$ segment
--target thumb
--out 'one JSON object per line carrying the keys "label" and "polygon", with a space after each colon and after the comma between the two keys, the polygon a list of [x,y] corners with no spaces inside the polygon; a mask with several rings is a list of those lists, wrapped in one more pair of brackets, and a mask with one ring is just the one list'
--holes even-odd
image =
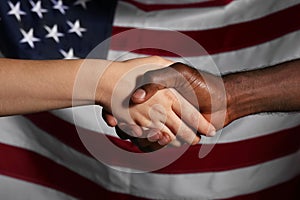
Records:
{"label": "thumb", "polygon": [[153,96],[157,91],[162,89],[165,88],[165,87],[159,84],[154,83],[150,83],[142,86],[136,90],[135,91],[132,95],[131,97],[131,101],[134,103],[139,104],[145,102]]}
{"label": "thumb", "polygon": [[165,88],[169,88],[176,87],[177,85],[176,79],[177,81],[182,76],[181,72],[176,69],[176,66],[181,64],[179,63],[175,63],[165,68],[148,71],[143,75],[143,80],[142,82],[144,85],[140,87],[136,90],[135,91],[131,97],[131,101],[134,103],[138,104],[142,103],[146,101],[150,98],[159,90],[161,90]]}

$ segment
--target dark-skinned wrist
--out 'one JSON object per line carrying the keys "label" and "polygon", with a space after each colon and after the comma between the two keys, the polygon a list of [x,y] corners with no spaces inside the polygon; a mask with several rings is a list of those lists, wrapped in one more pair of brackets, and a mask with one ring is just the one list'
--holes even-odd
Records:
{"label": "dark-skinned wrist", "polygon": [[224,77],[224,82],[226,90],[227,98],[227,106],[230,117],[233,120],[249,115],[264,112],[269,112],[276,111],[276,107],[281,103],[277,102],[281,98],[278,98],[281,94],[278,89],[277,91],[278,85],[273,82],[280,82],[280,77],[278,81],[275,75],[267,70],[263,69],[261,70],[255,70],[246,72],[242,72],[226,75]]}
{"label": "dark-skinned wrist", "polygon": [[248,78],[246,77],[241,73],[237,73],[235,74],[231,74],[223,76],[223,78],[226,94],[227,107],[227,111],[228,121],[231,122],[239,118],[255,113],[260,112],[260,110],[259,105],[255,105],[255,98],[256,98],[254,89],[253,88],[249,82]]}

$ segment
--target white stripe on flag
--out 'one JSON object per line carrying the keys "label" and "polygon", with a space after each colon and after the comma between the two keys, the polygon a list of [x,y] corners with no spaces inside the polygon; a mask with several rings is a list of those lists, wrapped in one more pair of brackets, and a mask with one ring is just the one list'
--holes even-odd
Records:
{"label": "white stripe on flag", "polygon": [[[300,114],[294,113],[283,114],[281,113],[278,114],[272,113],[268,114],[261,114],[248,116],[237,120],[221,131],[222,135],[219,139],[217,143],[225,143],[241,141],[248,139],[271,134],[278,131],[294,127],[299,125],[300,119]],[[105,123],[101,117],[101,111],[99,108],[92,106],[87,106],[83,107],[72,108],[76,110],[77,126],[90,130],[97,132],[101,132],[109,135],[118,137],[113,128],[109,128]],[[52,112],[55,116],[68,122],[74,124],[72,112],[72,109],[60,109]],[[207,138],[205,142],[210,144],[210,140],[214,140],[214,138],[211,139]],[[95,113],[99,115],[95,119]]]}
{"label": "white stripe on flag", "polygon": [[[162,10],[149,12],[145,12],[125,2],[119,1],[114,20],[114,25],[124,27],[150,28],[159,29],[184,30],[200,30],[223,27],[223,26],[254,20],[267,15],[300,3],[298,0],[281,1],[267,0],[262,1],[260,0],[239,0],[231,2],[227,7],[198,8],[194,8]],[[254,7],[256,9],[250,9]]]}
{"label": "white stripe on flag", "polygon": [[0,193],[1,199],[6,200],[27,200],[25,199],[32,200],[74,200],[76,199],[63,193],[47,187],[45,187],[35,184],[9,177],[0,175]]}
{"label": "white stripe on flag", "polygon": [[210,0],[184,0],[184,2],[181,2],[177,0],[134,0],[135,2],[139,2],[145,4],[150,4],[148,5],[155,4],[182,4],[193,3],[197,3],[209,1]]}
{"label": "white stripe on flag", "polygon": [[[211,58],[203,56],[195,57],[186,57],[182,58],[176,57],[164,57],[175,62],[187,62],[187,61],[197,68],[213,72],[210,68],[214,69],[212,65],[211,59],[213,59],[216,65],[221,72],[221,73],[225,73],[239,71],[254,69],[272,65],[291,60],[299,58],[300,52],[300,40],[298,39],[300,36],[300,31],[296,31],[285,35],[281,37],[262,44],[250,47],[228,52],[215,54],[211,56]],[[115,60],[120,59],[124,60],[139,57],[144,57],[149,55],[146,55],[128,52],[109,50],[108,57],[109,60]]]}
{"label": "white stripe on flag", "polygon": [[299,171],[300,167],[300,150],[297,153],[278,159],[258,165],[239,169],[222,172],[195,174],[165,175],[155,174],[141,174],[143,175],[133,174],[130,184],[133,193],[146,194],[143,196],[159,199],[218,199],[227,198],[243,194],[252,193],[262,190],[291,179],[300,173]]}

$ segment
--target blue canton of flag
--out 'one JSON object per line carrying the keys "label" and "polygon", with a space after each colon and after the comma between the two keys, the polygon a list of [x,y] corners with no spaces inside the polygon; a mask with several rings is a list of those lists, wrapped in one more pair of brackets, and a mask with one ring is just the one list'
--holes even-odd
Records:
{"label": "blue canton of flag", "polygon": [[[11,58],[34,59],[69,59],[84,58],[93,48],[111,35],[112,23],[116,4],[116,0],[111,0],[107,1],[101,0],[30,0],[21,1],[13,0],[7,1],[0,1],[0,47],[1,52],[7,57]],[[96,57],[105,59],[108,49],[103,49]]]}

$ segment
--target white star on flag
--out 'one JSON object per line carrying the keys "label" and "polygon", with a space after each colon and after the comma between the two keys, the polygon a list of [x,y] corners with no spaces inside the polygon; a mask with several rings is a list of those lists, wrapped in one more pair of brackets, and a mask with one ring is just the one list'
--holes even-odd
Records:
{"label": "white star on flag", "polygon": [[60,52],[64,57],[64,59],[77,59],[79,58],[74,56],[74,52],[73,48],[71,48],[67,51],[69,52],[67,52],[62,49],[61,48]]}
{"label": "white star on flag", "polygon": [[47,10],[47,9],[42,8],[41,3],[41,1],[39,1],[36,3],[35,3],[31,0],[30,1],[30,3],[32,7],[31,11],[36,13],[39,17],[41,20],[43,17],[43,13],[49,12]]}
{"label": "white star on flag", "polygon": [[90,1],[91,0],[78,0],[73,4],[76,5],[81,5],[85,10],[87,8],[86,3]]}
{"label": "white star on flag", "polygon": [[48,33],[45,37],[48,38],[52,38],[57,42],[55,43],[59,43],[59,37],[63,37],[65,35],[62,33],[58,32],[58,27],[56,24],[51,28],[45,25],[44,28],[46,29]]}
{"label": "white star on flag", "polygon": [[28,43],[31,48],[32,48],[36,47],[34,46],[34,42],[38,42],[41,40],[38,38],[34,37],[33,32],[33,28],[31,28],[28,32],[27,34],[23,29],[20,29],[21,32],[23,36],[22,40],[20,40],[20,43]]}
{"label": "white star on flag", "polygon": [[75,33],[80,37],[82,37],[82,32],[84,32],[87,30],[84,28],[80,27],[80,21],[78,20],[76,20],[75,23],[70,22],[72,21],[67,21],[67,23],[70,27],[69,31],[67,32],[71,33]]}
{"label": "white star on flag", "polygon": [[69,9],[68,8],[68,6],[63,5],[63,4],[62,0],[54,1],[56,0],[51,0],[53,4],[54,4],[53,9],[57,9],[58,10],[63,14],[67,13],[66,12],[65,10]]}
{"label": "white star on flag", "polygon": [[8,15],[14,15],[17,19],[19,22],[21,19],[21,15],[26,15],[26,13],[20,9],[20,2],[17,2],[16,5],[13,5],[11,1],[8,1],[9,6],[11,10],[8,13]]}

